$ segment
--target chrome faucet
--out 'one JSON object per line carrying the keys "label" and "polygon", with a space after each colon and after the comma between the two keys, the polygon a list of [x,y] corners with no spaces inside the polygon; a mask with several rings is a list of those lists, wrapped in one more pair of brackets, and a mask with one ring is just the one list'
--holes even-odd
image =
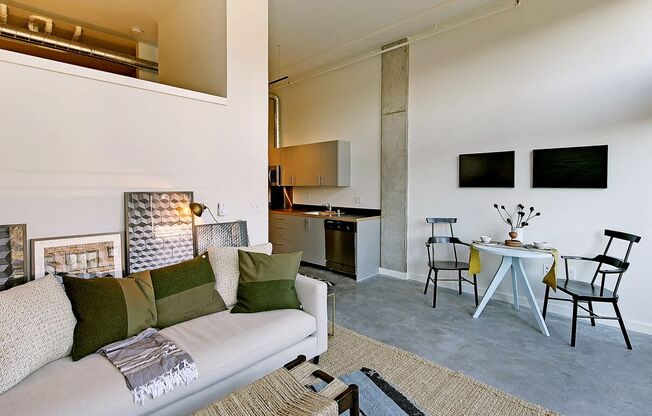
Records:
{"label": "chrome faucet", "polygon": [[329,203],[325,203],[321,205],[326,208],[327,208],[327,211],[332,211],[332,205]]}

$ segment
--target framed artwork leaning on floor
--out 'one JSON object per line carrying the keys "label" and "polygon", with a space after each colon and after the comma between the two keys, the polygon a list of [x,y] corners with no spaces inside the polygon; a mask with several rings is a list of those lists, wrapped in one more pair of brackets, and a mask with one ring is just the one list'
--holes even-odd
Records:
{"label": "framed artwork leaning on floor", "polygon": [[26,224],[10,224],[6,225],[0,225],[0,291],[8,289],[17,285],[25,283],[28,279],[27,272],[27,229]]}
{"label": "framed artwork leaning on floor", "polygon": [[122,232],[112,233],[33,239],[31,240],[32,258],[32,271],[35,279],[41,278],[47,275],[54,275],[61,280],[61,276],[66,275],[82,278],[109,277],[119,278],[123,276],[122,243]]}
{"label": "framed artwork leaning on floor", "polygon": [[127,272],[131,274],[140,271],[160,268],[185,261],[193,258],[195,253],[194,234],[194,217],[190,209],[190,204],[193,200],[193,192],[187,191],[164,191],[160,192],[125,192],[125,202],[126,258]]}

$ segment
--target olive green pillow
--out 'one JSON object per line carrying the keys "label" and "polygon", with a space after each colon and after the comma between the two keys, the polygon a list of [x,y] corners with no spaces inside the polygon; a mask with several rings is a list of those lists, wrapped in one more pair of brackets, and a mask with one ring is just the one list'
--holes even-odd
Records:
{"label": "olive green pillow", "polygon": [[230,313],[250,313],[281,309],[302,309],[295,288],[295,282],[303,252],[270,255],[238,250],[240,275],[237,293],[237,302]]}
{"label": "olive green pillow", "polygon": [[156,326],[162,328],[212,313],[223,311],[227,309],[222,298],[215,289],[215,276],[207,253],[193,259],[174,265],[150,271],[152,282],[154,288],[158,318]]}
{"label": "olive green pillow", "polygon": [[149,271],[144,271],[125,278],[103,278],[85,279],[67,276],[62,277],[66,293],[71,302],[73,311],[77,321],[74,331],[72,353],[73,362],[95,352],[102,347],[116,341],[122,340],[138,333],[147,328],[155,325],[157,321],[157,313],[151,279]]}

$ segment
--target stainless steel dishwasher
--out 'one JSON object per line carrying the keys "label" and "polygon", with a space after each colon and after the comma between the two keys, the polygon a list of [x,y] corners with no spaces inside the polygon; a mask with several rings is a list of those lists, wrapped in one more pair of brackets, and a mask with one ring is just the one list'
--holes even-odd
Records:
{"label": "stainless steel dishwasher", "polygon": [[324,222],[325,231],[326,261],[326,267],[332,270],[356,276],[356,223],[329,219]]}

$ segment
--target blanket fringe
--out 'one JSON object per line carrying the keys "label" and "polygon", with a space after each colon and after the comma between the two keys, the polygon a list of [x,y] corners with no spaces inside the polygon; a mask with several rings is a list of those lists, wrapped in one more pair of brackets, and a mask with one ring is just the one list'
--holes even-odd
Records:
{"label": "blanket fringe", "polygon": [[141,386],[136,387],[132,392],[134,397],[135,402],[142,405],[148,398],[155,399],[171,391],[176,387],[182,385],[187,385],[198,377],[198,371],[195,363],[190,363],[184,359],[182,362],[164,374]]}

